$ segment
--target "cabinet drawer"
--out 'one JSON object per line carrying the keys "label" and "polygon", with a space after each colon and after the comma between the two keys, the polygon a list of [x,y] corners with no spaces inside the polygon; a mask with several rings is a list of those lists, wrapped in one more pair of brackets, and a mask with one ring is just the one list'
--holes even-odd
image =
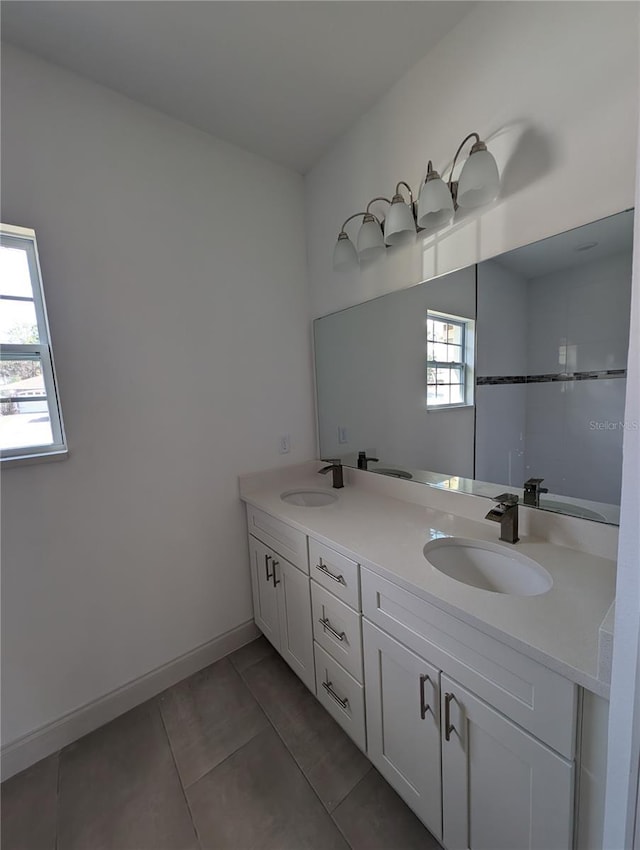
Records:
{"label": "cabinet drawer", "polygon": [[310,572],[314,580],[318,582],[341,600],[357,611],[361,611],[360,602],[359,573],[359,564],[309,537],[309,560],[311,567]]}
{"label": "cabinet drawer", "polygon": [[258,509],[247,505],[247,519],[249,533],[270,547],[277,553],[306,573],[308,573],[307,538],[303,533],[296,529]]}
{"label": "cabinet drawer", "polygon": [[573,758],[575,746],[576,686],[555,672],[368,570],[362,569],[363,612],[365,617],[439,668],[522,727],[569,759]]}
{"label": "cabinet drawer", "polygon": [[364,688],[314,641],[317,695],[319,700],[363,752],[366,752],[366,741],[364,695]]}
{"label": "cabinet drawer", "polygon": [[314,640],[334,658],[356,679],[362,684],[363,679],[362,662],[361,616],[322,587],[312,580],[311,585],[313,628]]}

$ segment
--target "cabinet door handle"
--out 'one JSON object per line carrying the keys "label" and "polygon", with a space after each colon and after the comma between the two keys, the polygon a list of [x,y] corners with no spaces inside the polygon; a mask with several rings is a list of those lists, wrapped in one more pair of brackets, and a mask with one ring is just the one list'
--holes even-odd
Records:
{"label": "cabinet door handle", "polygon": [[346,634],[344,631],[340,633],[338,632],[332,627],[328,618],[320,618],[319,622],[323,627],[327,631],[340,641],[344,641]]}
{"label": "cabinet door handle", "polygon": [[269,569],[269,562],[272,558],[273,557],[269,554],[265,554],[265,562],[266,580],[269,581],[273,578],[273,574],[270,574]]}
{"label": "cabinet door handle", "polygon": [[433,711],[431,707],[427,702],[425,696],[425,686],[426,682],[431,682],[429,675],[423,673],[420,677],[420,709],[421,719],[424,720],[428,711]]}
{"label": "cabinet door handle", "polygon": [[334,581],[342,584],[346,586],[346,582],[343,575],[336,575],[330,572],[328,568],[322,563],[322,559],[319,559],[319,562],[316,566],[317,569],[321,571],[330,578]]}
{"label": "cabinet door handle", "polygon": [[445,740],[449,743],[451,732],[455,731],[455,726],[450,721],[450,707],[451,701],[455,698],[453,693],[445,693]]}
{"label": "cabinet door handle", "polygon": [[280,563],[280,562],[274,560],[273,563],[273,574],[272,572],[273,583],[274,587],[281,583],[279,579],[277,579],[276,574],[276,567],[278,567]]}
{"label": "cabinet door handle", "polygon": [[344,698],[339,697],[337,693],[333,689],[331,681],[323,681],[322,684],[323,687],[332,698],[336,702],[345,710],[348,708],[349,702],[348,698]]}

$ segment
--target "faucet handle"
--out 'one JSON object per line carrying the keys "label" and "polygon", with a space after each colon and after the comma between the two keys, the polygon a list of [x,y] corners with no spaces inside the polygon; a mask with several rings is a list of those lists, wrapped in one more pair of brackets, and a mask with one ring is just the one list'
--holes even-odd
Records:
{"label": "faucet handle", "polygon": [[534,478],[532,477],[524,482],[524,490],[535,490],[539,489],[539,485],[544,481],[544,478]]}
{"label": "faucet handle", "polygon": [[497,502],[501,505],[508,506],[513,506],[518,504],[519,500],[518,495],[512,493],[506,492],[497,496],[491,497],[493,501]]}

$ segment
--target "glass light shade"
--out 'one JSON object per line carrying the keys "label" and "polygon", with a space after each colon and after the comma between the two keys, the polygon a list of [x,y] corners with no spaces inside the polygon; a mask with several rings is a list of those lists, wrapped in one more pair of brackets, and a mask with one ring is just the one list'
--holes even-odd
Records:
{"label": "glass light shade", "polygon": [[384,238],[387,245],[397,245],[405,243],[411,240],[416,235],[416,227],[411,208],[403,201],[394,201],[391,205],[389,212],[385,220]]}
{"label": "glass light shade", "polygon": [[448,186],[441,178],[437,177],[429,180],[423,184],[419,197],[417,217],[419,227],[430,230],[442,227],[449,223],[454,214],[453,200]]}
{"label": "glass light shade", "polygon": [[357,252],[360,260],[370,260],[375,258],[384,252],[385,248],[382,230],[379,223],[371,216],[365,218],[359,230],[357,238]]}
{"label": "glass light shade", "polygon": [[358,256],[355,247],[346,234],[341,233],[336,242],[333,255],[333,266],[334,270],[338,271],[356,267],[358,264]]}
{"label": "glass light shade", "polygon": [[462,208],[471,208],[491,202],[497,197],[499,189],[499,172],[494,158],[488,150],[480,150],[470,155],[465,163],[458,182],[457,199],[458,206]]}

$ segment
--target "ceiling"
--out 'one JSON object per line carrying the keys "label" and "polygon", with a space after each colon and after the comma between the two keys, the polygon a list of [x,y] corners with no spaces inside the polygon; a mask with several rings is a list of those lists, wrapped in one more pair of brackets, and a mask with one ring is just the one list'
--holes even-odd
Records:
{"label": "ceiling", "polygon": [[528,279],[532,279],[568,268],[594,262],[614,254],[625,253],[631,256],[633,248],[633,227],[634,217],[633,210],[628,210],[511,251],[499,256],[495,260],[499,265]]}
{"label": "ceiling", "polygon": [[473,2],[416,2],[401,0],[362,0],[275,2],[260,0],[209,2],[128,0],[124,2],[75,0],[4,0],[1,6],[3,39],[225,140],[304,173],[339,136],[470,11]]}

